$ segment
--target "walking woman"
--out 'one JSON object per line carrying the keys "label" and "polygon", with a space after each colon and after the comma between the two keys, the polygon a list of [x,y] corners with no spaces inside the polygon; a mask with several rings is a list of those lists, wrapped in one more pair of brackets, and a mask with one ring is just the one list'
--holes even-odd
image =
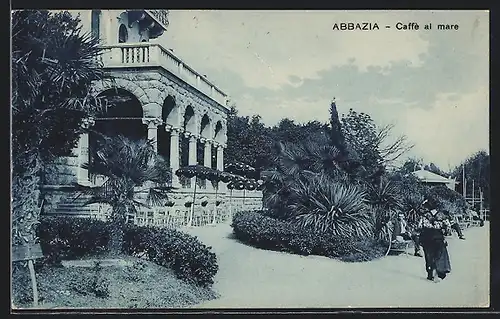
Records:
{"label": "walking woman", "polygon": [[422,217],[419,223],[419,227],[421,230],[420,237],[420,241],[424,251],[425,261],[428,280],[438,281],[437,277],[441,279],[445,278],[447,274],[451,272],[451,266],[445,238],[443,230],[448,226],[449,222],[440,212],[439,214],[435,208]]}

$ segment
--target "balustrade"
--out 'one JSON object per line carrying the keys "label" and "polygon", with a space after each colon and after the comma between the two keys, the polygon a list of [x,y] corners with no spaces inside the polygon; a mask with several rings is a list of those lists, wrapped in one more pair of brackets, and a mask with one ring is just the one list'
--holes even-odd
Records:
{"label": "balustrade", "polygon": [[103,46],[103,52],[99,59],[106,68],[133,67],[145,67],[158,66],[164,68],[190,85],[208,97],[226,107],[227,95],[209,81],[203,76],[187,65],[170,50],[166,49],[158,43],[146,43],[123,43]]}

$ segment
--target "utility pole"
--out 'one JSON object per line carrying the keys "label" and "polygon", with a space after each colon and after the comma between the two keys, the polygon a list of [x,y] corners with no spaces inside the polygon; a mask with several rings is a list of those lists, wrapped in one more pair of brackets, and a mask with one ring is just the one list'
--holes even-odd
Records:
{"label": "utility pole", "polygon": [[463,170],[462,183],[463,193],[463,197],[466,198],[466,187],[465,170],[465,162],[463,165]]}
{"label": "utility pole", "polygon": [[475,208],[474,203],[475,205],[475,199],[474,184],[474,180],[472,180],[472,205],[473,209]]}
{"label": "utility pole", "polygon": [[482,220],[485,221],[486,219],[486,215],[484,211],[483,198],[483,192],[481,188],[479,189],[480,193],[480,215]]}

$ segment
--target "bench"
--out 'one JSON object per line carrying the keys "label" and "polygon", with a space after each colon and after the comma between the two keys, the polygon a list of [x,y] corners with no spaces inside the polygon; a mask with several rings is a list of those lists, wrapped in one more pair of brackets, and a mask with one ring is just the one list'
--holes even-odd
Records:
{"label": "bench", "polygon": [[391,246],[389,250],[389,254],[391,252],[395,252],[404,253],[408,258],[409,252],[408,254],[408,250],[413,242],[412,240],[396,239],[391,242]]}

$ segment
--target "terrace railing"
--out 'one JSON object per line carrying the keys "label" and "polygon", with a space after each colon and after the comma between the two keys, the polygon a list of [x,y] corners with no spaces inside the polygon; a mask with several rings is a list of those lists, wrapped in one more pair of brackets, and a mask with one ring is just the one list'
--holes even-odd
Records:
{"label": "terrace railing", "polygon": [[171,51],[166,49],[157,43],[152,43],[145,42],[141,43],[124,43],[112,45],[103,45],[104,51],[100,58],[105,68],[124,68],[132,67],[136,68],[145,67],[161,67],[185,82],[206,96],[226,107],[227,95],[212,83],[205,77],[186,64]]}

